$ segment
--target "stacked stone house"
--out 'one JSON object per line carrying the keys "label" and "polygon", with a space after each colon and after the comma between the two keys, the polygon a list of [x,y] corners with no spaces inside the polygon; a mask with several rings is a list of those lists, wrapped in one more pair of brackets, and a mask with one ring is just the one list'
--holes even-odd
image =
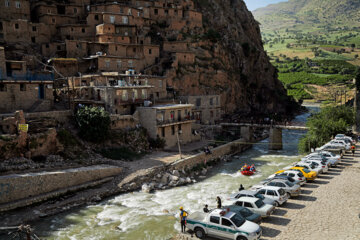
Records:
{"label": "stacked stone house", "polygon": [[[108,0],[0,0],[0,102],[5,103],[0,105],[0,113],[11,112],[20,109],[27,111],[51,111],[59,91],[69,96],[64,98],[69,100],[74,108],[77,104],[99,105],[105,107],[111,114],[133,114],[137,108],[147,102],[157,102],[167,98],[167,87],[166,70],[163,69],[164,61],[169,61],[169,67],[175,68],[180,64],[191,64],[195,62],[195,55],[190,50],[191,43],[174,36],[161,36],[155,28],[167,28],[177,32],[185,30],[202,28],[202,14],[195,10],[193,0]],[[159,43],[158,37],[166,39]]]}

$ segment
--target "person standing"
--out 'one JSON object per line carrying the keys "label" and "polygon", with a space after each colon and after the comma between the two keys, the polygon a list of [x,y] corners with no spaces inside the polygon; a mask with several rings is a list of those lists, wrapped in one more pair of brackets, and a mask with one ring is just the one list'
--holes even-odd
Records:
{"label": "person standing", "polygon": [[188,213],[184,210],[182,206],[180,208],[180,218],[181,228],[181,232],[185,232],[186,226],[186,220]]}
{"label": "person standing", "polygon": [[221,208],[222,206],[221,200],[219,196],[218,195],[216,199],[217,201],[217,208]]}
{"label": "person standing", "polygon": [[208,213],[209,211],[207,203],[203,209],[204,213]]}
{"label": "person standing", "polygon": [[245,190],[244,189],[244,188],[242,184],[240,184],[239,191]]}
{"label": "person standing", "polygon": [[351,147],[352,154],[354,157],[355,150],[355,146],[353,144]]}

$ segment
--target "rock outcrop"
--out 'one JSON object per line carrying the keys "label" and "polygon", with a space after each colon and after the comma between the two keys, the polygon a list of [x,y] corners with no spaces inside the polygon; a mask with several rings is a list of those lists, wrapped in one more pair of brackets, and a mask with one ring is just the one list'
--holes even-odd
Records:
{"label": "rock outcrop", "polygon": [[[174,88],[181,95],[221,94],[223,108],[227,114],[236,111],[245,115],[264,114],[290,114],[298,110],[299,106],[292,98],[288,97],[285,89],[277,78],[277,71],[270,63],[263,46],[258,22],[253,17],[242,0],[196,0],[194,5],[203,15],[203,28],[189,29],[180,33],[177,40],[191,42],[189,50],[195,54],[195,64],[180,64],[168,72],[168,84]],[[169,38],[173,32],[161,32]]]}

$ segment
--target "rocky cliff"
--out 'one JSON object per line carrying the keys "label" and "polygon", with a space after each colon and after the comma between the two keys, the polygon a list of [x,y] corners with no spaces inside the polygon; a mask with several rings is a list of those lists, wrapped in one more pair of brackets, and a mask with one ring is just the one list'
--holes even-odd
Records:
{"label": "rocky cliff", "polygon": [[[290,114],[298,110],[299,106],[293,99],[287,96],[286,91],[277,78],[277,71],[271,64],[263,48],[259,26],[251,13],[247,9],[245,3],[241,0],[194,0],[196,9],[203,13],[203,29],[190,29],[181,33],[178,39],[192,42],[190,50],[195,53],[195,64],[180,64],[176,70],[169,71],[169,85],[179,90],[179,94],[221,94],[223,109],[228,113],[236,111],[246,115],[279,113],[277,114]],[[167,36],[172,33],[167,32]]]}

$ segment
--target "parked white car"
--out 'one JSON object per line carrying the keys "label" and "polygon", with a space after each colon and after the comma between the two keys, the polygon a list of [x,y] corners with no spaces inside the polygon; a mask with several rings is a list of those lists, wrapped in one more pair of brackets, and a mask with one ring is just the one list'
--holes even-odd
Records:
{"label": "parked white car", "polygon": [[252,197],[240,197],[240,198],[234,201],[233,201],[231,205],[235,205],[239,206],[244,207],[255,213],[260,214],[263,218],[271,215],[275,209],[274,205],[266,204],[260,199]]}
{"label": "parked white car", "polygon": [[346,141],[351,143],[349,144],[355,144],[356,142],[355,140],[350,137],[343,134],[337,134],[335,137],[335,139],[344,140],[348,140]]}
{"label": "parked white car", "polygon": [[294,184],[286,180],[278,179],[274,179],[262,185],[256,185],[252,187],[255,188],[261,188],[264,186],[268,186],[279,187],[285,190],[286,193],[288,198],[289,198],[292,196],[299,196],[301,192],[301,190],[300,185],[296,184]]}
{"label": "parked white car", "polygon": [[300,162],[309,163],[310,163],[320,168],[322,168],[322,173],[327,173],[328,171],[328,166],[326,162],[325,163],[321,160],[303,160]]}
{"label": "parked white car", "polygon": [[351,148],[351,146],[348,142],[347,144],[344,140],[340,140],[334,139],[329,142],[327,143],[330,144],[335,145],[339,145],[343,146],[346,151],[349,151]]}
{"label": "parked white car", "polygon": [[221,209],[215,209],[210,212],[211,213],[195,212],[189,215],[187,219],[187,228],[195,232],[196,237],[203,239],[207,235],[222,239],[228,239],[237,240],[239,239],[256,240],[260,238],[262,234],[262,231],[259,225],[250,221],[245,220],[242,216],[233,212],[227,212]]}
{"label": "parked white car", "polygon": [[251,190],[257,190],[257,193],[261,194],[265,197],[270,198],[275,200],[275,206],[278,206],[284,204],[288,199],[288,197],[284,189],[283,189],[279,187],[267,186],[263,186],[259,189],[260,188],[251,188]]}
{"label": "parked white car", "polygon": [[325,158],[329,161],[331,166],[336,166],[340,161],[340,157],[339,155],[335,155],[335,157],[332,157],[331,155],[323,153],[322,151],[318,151],[320,152],[315,152],[308,155],[309,157],[314,156],[320,156]]}
{"label": "parked white car", "polygon": [[332,153],[334,152],[324,151],[315,151],[319,153],[320,153],[320,154],[328,159],[335,159],[337,162],[338,163],[342,162],[341,161],[341,156],[338,154]]}
{"label": "parked white car", "polygon": [[291,170],[287,170],[279,174],[274,174],[269,176],[269,178],[271,178],[275,176],[276,175],[285,175],[291,177],[300,181],[300,183],[299,181],[300,186],[305,184],[306,183],[306,179],[302,173],[298,171]]}
{"label": "parked white car", "polygon": [[301,157],[301,161],[308,160],[315,160],[325,163],[329,168],[331,165],[330,159],[329,161],[327,158],[326,158],[320,155],[308,155],[306,156],[302,158]]}
{"label": "parked white car", "polygon": [[311,171],[315,171],[317,174],[318,176],[321,173],[323,173],[323,168],[317,164],[316,165],[312,162],[309,162],[301,161],[293,165],[296,167],[303,167]]}
{"label": "parked white car", "polygon": [[254,197],[262,200],[265,204],[274,205],[274,200],[267,198],[259,194],[258,195],[256,191],[246,190],[242,190],[238,192],[230,195],[228,199],[227,197],[227,200],[232,201],[234,201],[240,198],[241,197]]}

